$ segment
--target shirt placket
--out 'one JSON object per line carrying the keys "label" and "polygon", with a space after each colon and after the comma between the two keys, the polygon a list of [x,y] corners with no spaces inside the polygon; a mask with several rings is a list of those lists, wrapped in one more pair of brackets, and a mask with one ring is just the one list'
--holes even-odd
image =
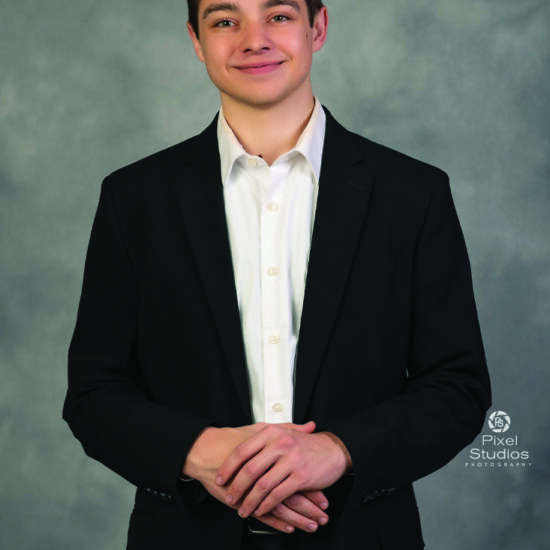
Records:
{"label": "shirt placket", "polygon": [[284,247],[282,236],[284,232],[284,167],[276,165],[268,168],[269,179],[261,209],[260,224],[260,246],[262,309],[263,361],[264,381],[264,399],[265,421],[274,423],[291,421],[292,415],[288,384],[288,330],[285,311],[288,307],[288,295]]}

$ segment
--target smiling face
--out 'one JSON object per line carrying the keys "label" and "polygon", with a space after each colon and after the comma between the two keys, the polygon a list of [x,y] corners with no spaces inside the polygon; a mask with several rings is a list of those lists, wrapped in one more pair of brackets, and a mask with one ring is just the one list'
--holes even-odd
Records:
{"label": "smiling face", "polygon": [[313,53],[322,47],[326,39],[327,19],[326,8],[322,8],[316,15],[311,27],[305,0],[233,0],[227,1],[201,0],[199,6],[199,40],[188,23],[188,29],[198,57],[205,64],[211,80],[220,91],[222,103],[233,102],[256,107],[267,107],[312,97],[310,74]]}

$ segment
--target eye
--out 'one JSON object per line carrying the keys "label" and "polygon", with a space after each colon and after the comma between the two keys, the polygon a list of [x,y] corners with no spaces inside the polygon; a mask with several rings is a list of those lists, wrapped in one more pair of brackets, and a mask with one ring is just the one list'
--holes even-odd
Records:
{"label": "eye", "polygon": [[273,21],[278,22],[283,22],[288,21],[291,19],[286,15],[278,14],[280,15],[275,15],[272,19]]}
{"label": "eye", "polygon": [[222,28],[234,26],[235,23],[232,21],[228,19],[223,19],[217,22],[216,22],[214,26]]}

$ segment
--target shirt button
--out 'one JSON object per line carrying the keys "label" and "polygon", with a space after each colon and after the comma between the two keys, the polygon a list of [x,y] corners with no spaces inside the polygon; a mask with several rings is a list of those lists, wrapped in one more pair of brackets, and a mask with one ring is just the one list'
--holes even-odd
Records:
{"label": "shirt button", "polygon": [[247,159],[247,163],[249,167],[255,167],[257,164],[257,160],[253,158],[249,157]]}
{"label": "shirt button", "polygon": [[277,344],[280,342],[280,338],[277,335],[273,335],[269,337],[269,342],[272,344]]}
{"label": "shirt button", "polygon": [[268,270],[269,277],[270,276],[275,276],[279,275],[279,268],[275,267],[270,267]]}
{"label": "shirt button", "polygon": [[284,405],[280,403],[275,403],[274,405],[273,403],[272,409],[275,413],[279,413],[283,412],[284,408]]}
{"label": "shirt button", "polygon": [[272,202],[267,205],[267,207],[268,211],[273,212],[277,211],[279,209],[279,205],[277,203],[273,202]]}

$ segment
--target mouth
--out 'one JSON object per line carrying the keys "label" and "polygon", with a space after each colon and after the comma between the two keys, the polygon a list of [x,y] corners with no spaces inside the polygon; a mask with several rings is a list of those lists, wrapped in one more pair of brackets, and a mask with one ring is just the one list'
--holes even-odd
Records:
{"label": "mouth", "polygon": [[274,71],[280,67],[285,61],[271,61],[269,62],[261,62],[243,65],[235,66],[238,70],[246,74],[265,74]]}

